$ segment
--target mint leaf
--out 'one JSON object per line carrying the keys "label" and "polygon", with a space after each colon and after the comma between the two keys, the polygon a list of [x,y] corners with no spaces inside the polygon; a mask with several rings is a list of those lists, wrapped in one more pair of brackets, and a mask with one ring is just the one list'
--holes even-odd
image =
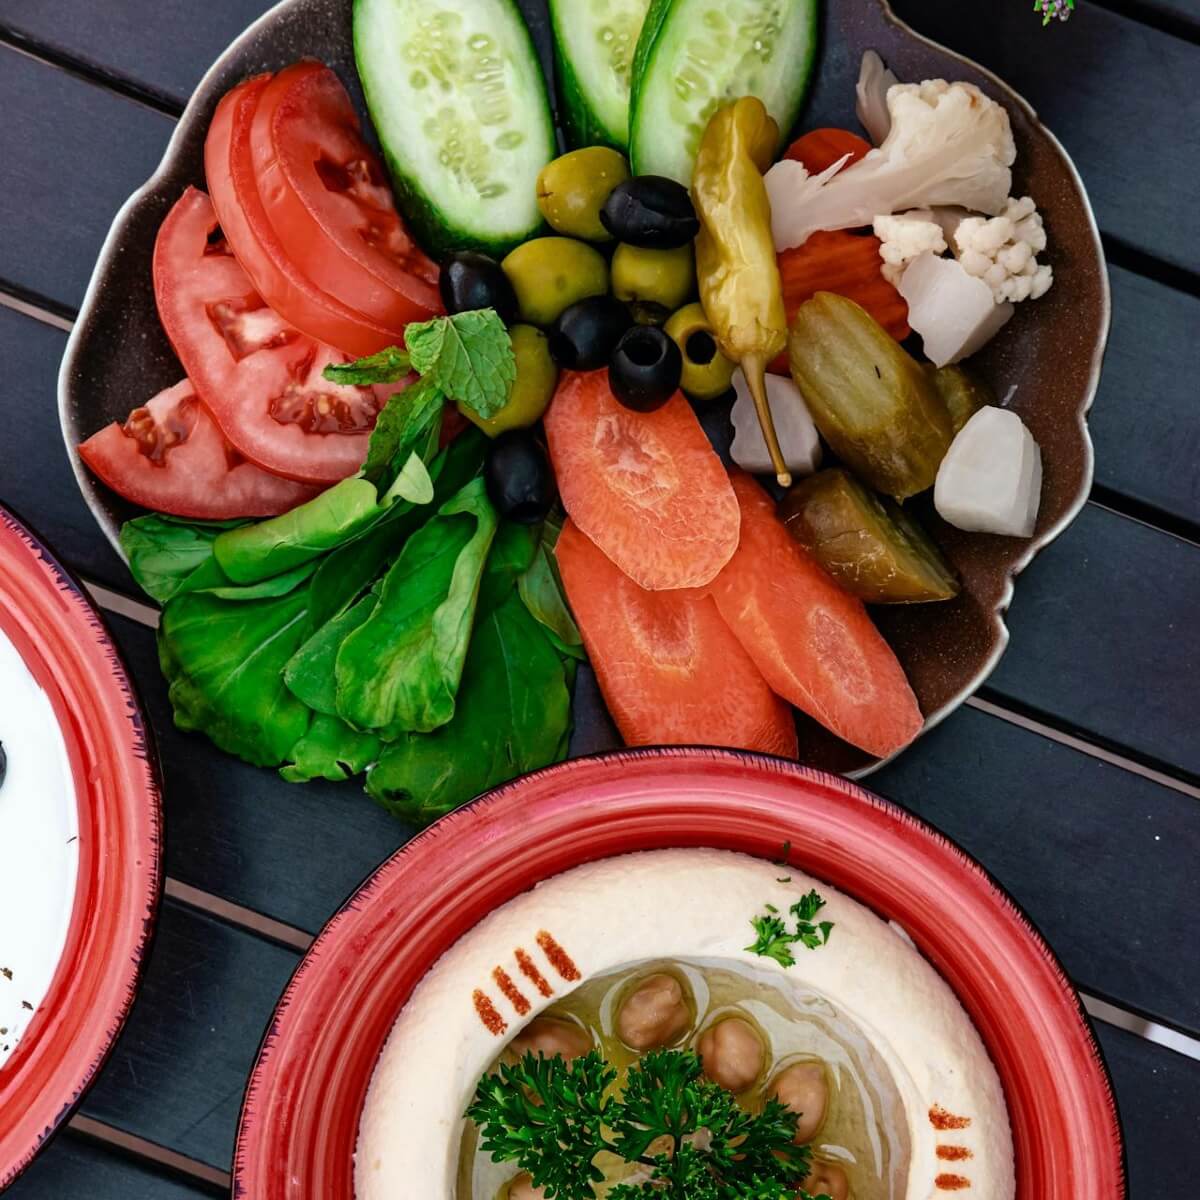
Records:
{"label": "mint leaf", "polygon": [[324,368],[323,375],[326,380],[337,384],[351,386],[367,386],[397,382],[403,379],[411,370],[409,355],[399,347],[394,346],[345,364],[329,364]]}
{"label": "mint leaf", "polygon": [[422,378],[391,397],[379,415],[368,445],[368,453],[360,473],[385,491],[392,481],[388,476],[405,450],[416,453],[422,458],[436,451],[437,424],[446,398],[432,381]]}
{"label": "mint leaf", "polygon": [[493,309],[479,309],[439,318],[406,327],[406,342],[413,369],[440,388],[446,396],[466,406],[482,419],[490,419],[506,405],[516,374],[516,364],[510,338],[501,319]]}

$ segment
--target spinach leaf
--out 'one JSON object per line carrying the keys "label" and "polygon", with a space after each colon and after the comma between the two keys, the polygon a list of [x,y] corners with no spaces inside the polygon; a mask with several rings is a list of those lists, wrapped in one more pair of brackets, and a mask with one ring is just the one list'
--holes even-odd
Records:
{"label": "spinach leaf", "polygon": [[507,403],[516,375],[515,357],[508,332],[495,310],[489,308],[468,311],[409,325],[405,331],[405,341],[414,369],[436,386],[448,397],[462,404],[484,419],[494,416]]}
{"label": "spinach leaf", "polygon": [[399,346],[393,346],[345,364],[329,364],[322,370],[325,380],[341,385],[366,386],[399,382],[411,371],[409,356]]}
{"label": "spinach leaf", "polygon": [[385,504],[400,499],[415,505],[427,505],[433,500],[434,494],[433,480],[423,460],[416,452],[411,452],[383,497]]}
{"label": "spinach leaf", "polygon": [[426,824],[492,787],[564,757],[570,728],[570,694],[564,665],[543,632],[513,590],[506,601],[488,616],[480,616],[470,646],[453,720],[432,733],[408,733],[384,750],[367,775],[367,792],[396,815]]}
{"label": "spinach leaf", "polygon": [[135,580],[146,593],[161,604],[182,591],[229,582],[213,556],[213,544],[224,526],[186,523],[157,514],[152,514],[127,521],[121,528],[120,543]]}
{"label": "spinach leaf", "polygon": [[537,533],[532,527],[501,520],[494,540],[481,586],[478,610],[480,617],[500,606],[514,588],[517,579],[532,563],[537,544]]}
{"label": "spinach leaf", "polygon": [[224,583],[211,586],[199,587],[189,584],[186,590],[198,592],[225,600],[242,601],[282,596],[292,591],[314,574],[319,564],[317,560],[312,560],[291,570],[256,583],[243,585]]}
{"label": "spinach leaf", "polygon": [[361,773],[378,758],[381,743],[375,735],[358,732],[336,717],[317,713],[308,730],[292,749],[288,757],[291,761],[280,769],[280,775],[288,782],[301,783],[320,778],[339,782]]}
{"label": "spinach leaf", "polygon": [[164,607],[158,633],[160,665],[169,684],[169,696],[179,728],[204,732],[218,747],[259,766],[278,766],[309,728],[311,712],[285,687],[282,670],[306,636],[308,589],[303,586],[281,597],[238,602],[196,593],[176,596]]}
{"label": "spinach leaf", "polygon": [[214,542],[214,552],[222,568],[231,579],[239,583],[254,583],[289,570],[322,554],[364,527],[379,514],[375,484],[356,476],[343,480],[310,501],[279,516],[223,533]]}
{"label": "spinach leaf", "polygon": [[519,579],[517,585],[522,600],[531,613],[552,635],[561,652],[582,659],[587,658],[582,646],[582,638],[570,611],[553,552],[561,527],[561,522],[548,518],[543,527],[542,536],[532,563]]}
{"label": "spinach leaf", "polygon": [[335,664],[337,655],[347,636],[362,625],[372,613],[379,599],[375,592],[369,592],[350,608],[322,625],[302,644],[289,661],[284,671],[284,680],[293,694],[316,712],[332,716],[337,716]]}
{"label": "spinach leaf", "polygon": [[410,538],[383,580],[379,603],[367,621],[344,641],[336,660],[338,714],[358,729],[384,730],[387,737],[405,730],[433,730],[451,719],[475,612],[482,573],[498,522],[481,478],[471,481]]}
{"label": "spinach leaf", "polygon": [[[381,517],[378,523],[336,548],[322,560],[313,581],[310,610],[311,627],[315,628],[342,612],[376,577],[382,568],[394,558],[410,535],[428,520],[429,509],[416,509],[403,502],[395,502]],[[434,506],[439,507],[478,473],[486,452],[487,438],[473,428],[463,433],[433,460],[431,471],[434,481]]]}

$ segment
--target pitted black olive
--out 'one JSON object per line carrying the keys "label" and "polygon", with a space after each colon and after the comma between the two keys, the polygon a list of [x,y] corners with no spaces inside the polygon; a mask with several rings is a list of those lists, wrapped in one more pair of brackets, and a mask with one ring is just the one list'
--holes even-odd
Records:
{"label": "pitted black olive", "polygon": [[611,192],[601,210],[600,219],[605,228],[620,242],[649,249],[671,249],[683,246],[695,238],[701,227],[687,189],[675,180],[659,176],[645,175],[635,177],[620,184]]}
{"label": "pitted black olive", "polygon": [[573,304],[563,311],[554,323],[549,336],[550,354],[561,367],[574,370],[591,370],[604,366],[621,337],[632,323],[631,314],[625,305],[610,295],[588,297]]}
{"label": "pitted black olive", "polygon": [[676,342],[658,327],[639,326],[629,330],[621,339],[611,359],[609,374],[610,387],[617,400],[626,407],[641,412],[651,412],[663,406],[679,388],[682,369],[682,356]]}

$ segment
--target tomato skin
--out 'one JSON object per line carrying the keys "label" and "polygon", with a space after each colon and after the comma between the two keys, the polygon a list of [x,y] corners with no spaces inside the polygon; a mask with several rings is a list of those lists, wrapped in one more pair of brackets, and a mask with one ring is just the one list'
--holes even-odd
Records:
{"label": "tomato skin", "polygon": [[266,216],[295,267],[322,290],[388,328],[401,330],[408,322],[425,320],[444,311],[438,289],[438,267],[415,245],[396,210],[381,162],[362,139],[358,118],[336,73],[320,63],[302,60],[278,73],[262,92],[250,124],[249,145],[255,179]]}
{"label": "tomato skin", "polygon": [[[216,215],[206,194],[189,187],[160,226],[153,257],[154,288],[160,320],[192,385],[230,443],[244,456],[274,474],[316,485],[329,485],[355,472],[363,461],[381,399],[367,389],[338,387],[323,380],[321,370],[328,361],[343,361],[344,356],[295,330],[263,303],[236,259],[220,241],[209,241],[218,229]],[[346,432],[313,432],[288,409],[298,404],[327,407],[339,418]]]}
{"label": "tomato skin", "polygon": [[873,149],[872,145],[860,136],[844,129],[829,127],[810,131],[794,141],[784,153],[784,158],[799,161],[812,176],[824,171],[846,155],[851,155],[842,170],[857,162]]}
{"label": "tomato skin", "polygon": [[737,551],[710,589],[721,615],[773,690],[842,738],[876,756],[884,758],[911,742],[920,731],[924,719],[898,659],[871,621],[862,602],[840,588],[786,530],[776,514],[774,503],[751,476],[738,470],[730,477],[742,513],[741,538]]}
{"label": "tomato skin", "polygon": [[221,99],[214,114],[205,143],[205,174],[221,229],[257,292],[285,321],[307,335],[357,358],[402,342],[403,326],[387,328],[320,289],[297,268],[268,220],[257,188],[250,149],[250,129],[256,107],[271,78],[262,74],[239,84]]}
{"label": "tomato skin", "polygon": [[237,517],[264,517],[276,515],[312,498],[316,490],[266,472],[235,454],[212,417],[196,396],[190,380],[185,379],[155,395],[123,424],[114,422],[85,441],[78,449],[83,461],[109,488],[136,504],[152,510],[194,519],[221,520]]}
{"label": "tomato skin", "polygon": [[653,592],[642,589],[617,568],[569,519],[564,525],[555,552],[566,590],[608,707],[627,745],[713,745],[795,757],[798,748],[795,724],[789,705],[772,693],[762,675],[720,617],[712,598],[694,590]]}

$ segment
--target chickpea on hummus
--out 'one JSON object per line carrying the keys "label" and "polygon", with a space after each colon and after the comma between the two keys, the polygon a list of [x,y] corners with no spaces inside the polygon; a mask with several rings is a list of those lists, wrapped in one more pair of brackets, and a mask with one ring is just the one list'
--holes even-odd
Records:
{"label": "chickpea on hummus", "polygon": [[[436,1200],[542,1200],[557,1184],[560,1198],[692,1194],[677,1182],[688,1163],[710,1180],[752,1171],[782,1181],[741,1195],[829,1197],[833,1200],[930,1200],[955,1194],[980,1200],[1012,1200],[1015,1190],[1012,1140],[1002,1087],[978,1034],[950,988],[901,934],[851,898],[792,869],[722,850],[668,850],[618,856],[558,875],[506,904],[459,941],[430,971],[399,1016],[377,1066],[362,1117],[354,1170],[357,1200],[391,1200],[418,1195]],[[560,1118],[563,1132],[538,1140]]]}

